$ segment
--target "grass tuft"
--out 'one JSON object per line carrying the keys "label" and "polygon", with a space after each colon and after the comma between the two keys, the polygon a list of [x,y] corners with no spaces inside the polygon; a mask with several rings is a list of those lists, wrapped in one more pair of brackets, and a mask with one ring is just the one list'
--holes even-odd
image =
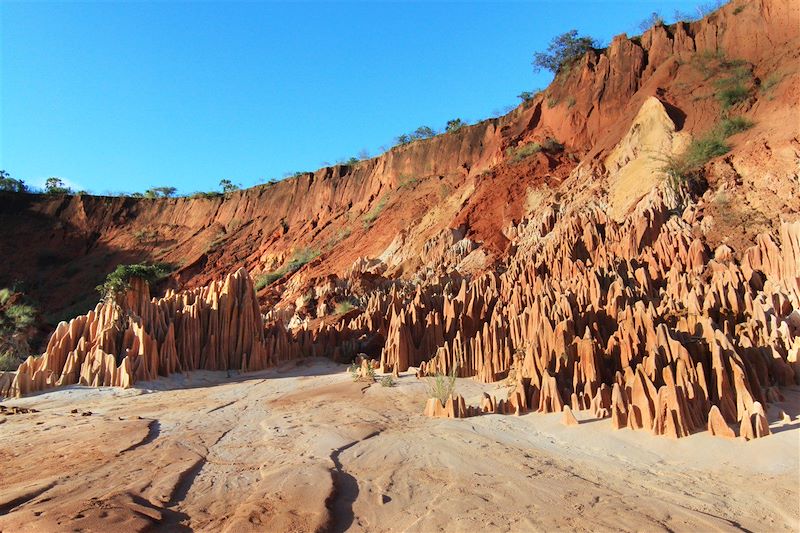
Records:
{"label": "grass tuft", "polygon": [[428,392],[429,397],[438,399],[440,403],[444,406],[446,401],[454,394],[456,385],[456,373],[457,369],[454,367],[450,374],[446,375],[439,373],[437,373],[432,377],[427,380]]}

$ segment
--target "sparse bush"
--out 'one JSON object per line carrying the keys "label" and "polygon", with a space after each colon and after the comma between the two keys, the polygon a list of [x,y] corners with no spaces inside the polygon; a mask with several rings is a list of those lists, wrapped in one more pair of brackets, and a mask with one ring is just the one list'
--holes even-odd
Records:
{"label": "sparse bush", "polygon": [[138,243],[143,244],[150,243],[157,240],[159,235],[156,230],[148,229],[141,229],[134,232],[133,237]]}
{"label": "sparse bush", "polygon": [[421,182],[420,178],[416,178],[403,175],[402,174],[399,178],[398,190],[400,190],[413,188]]}
{"label": "sparse bush", "polygon": [[753,122],[746,118],[741,116],[736,116],[723,119],[718,126],[720,132],[724,137],[728,137],[740,132],[747,130],[753,126]]}
{"label": "sparse bush", "polygon": [[539,143],[532,142],[518,147],[509,147],[506,151],[506,155],[509,159],[511,163],[517,163],[536,153],[540,152],[543,149]]}
{"label": "sparse bush", "polygon": [[533,65],[534,71],[537,72],[543,69],[549,70],[554,73],[558,73],[562,68],[572,63],[581,57],[587,52],[597,47],[598,43],[595,39],[587,36],[578,36],[577,30],[572,30],[555,37],[551,41],[546,52],[538,52],[534,54]]}
{"label": "sparse bush", "polygon": [[781,80],[782,76],[776,73],[772,73],[762,82],[759,88],[760,92],[765,94],[771,91]]}
{"label": "sparse bush", "polygon": [[276,271],[260,275],[256,277],[254,282],[254,286],[256,290],[260,290],[270,285],[276,281],[286,273],[286,270],[279,270]]}
{"label": "sparse bush", "polygon": [[384,195],[372,209],[364,215],[363,219],[363,223],[365,228],[369,228],[379,217],[382,212],[386,206],[388,199],[387,195]]}
{"label": "sparse bush", "polygon": [[153,264],[142,264],[118,265],[114,271],[109,274],[103,284],[97,286],[96,289],[100,293],[103,300],[115,300],[122,295],[130,288],[130,281],[135,278],[142,279],[150,285],[167,276],[172,269],[171,265],[164,263],[155,263]]}
{"label": "sparse bush", "polygon": [[215,191],[208,192],[196,192],[191,194],[188,198],[195,199],[212,199],[221,197],[223,194],[219,192]]}
{"label": "sparse bush", "polygon": [[15,329],[22,330],[32,326],[35,322],[37,311],[33,306],[22,304],[17,304],[11,306],[5,310],[5,314],[12,322]]}
{"label": "sparse bush", "polygon": [[446,128],[446,132],[451,133],[455,132],[459,130],[467,124],[459,118],[447,121]]}
{"label": "sparse bush", "polygon": [[548,138],[540,143],[533,142],[517,147],[509,147],[506,151],[506,155],[509,159],[511,163],[517,163],[527,158],[536,153],[543,151],[549,153],[555,153],[563,151],[564,146],[553,138]]}
{"label": "sparse bush", "polygon": [[167,198],[172,197],[176,194],[177,190],[175,187],[155,187],[145,191],[144,196],[146,198],[154,199],[155,198]]}
{"label": "sparse bush", "polygon": [[567,105],[568,109],[571,109],[576,103],[576,99],[572,96],[570,96],[567,101]]}
{"label": "sparse bush", "polygon": [[564,145],[560,143],[556,140],[552,138],[548,137],[542,142],[541,147],[543,151],[550,153],[556,153],[560,152],[564,150]]}
{"label": "sparse bush", "polygon": [[28,342],[33,333],[38,314],[38,311],[24,295],[12,289],[5,288],[0,291],[0,370],[11,371],[16,369],[22,361],[29,353],[29,347]]}
{"label": "sparse bush", "polygon": [[28,189],[24,181],[12,178],[9,173],[3,170],[0,170],[0,191],[13,192],[26,192]]}
{"label": "sparse bush", "polygon": [[726,140],[729,136],[752,127],[753,122],[743,117],[731,117],[723,120],[705,134],[693,140],[682,155],[667,158],[666,163],[662,168],[670,181],[670,185],[676,190],[682,183],[691,183],[698,179],[699,172],[704,165],[712,159],[728,153],[731,148]]}
{"label": "sparse bush", "polygon": [[320,255],[320,251],[315,249],[305,248],[297,251],[287,263],[277,270],[257,276],[254,285],[256,290],[260,290],[278,280],[288,273],[293,273]]}
{"label": "sparse bush", "polygon": [[533,92],[529,91],[524,91],[517,95],[517,97],[521,99],[523,103],[526,103],[532,100],[538,93],[538,91]]}
{"label": "sparse bush", "polygon": [[223,195],[227,197],[236,191],[241,190],[239,186],[234,184],[231,180],[227,179],[222,179],[219,184],[222,191]]}
{"label": "sparse bush", "polygon": [[66,186],[64,182],[59,178],[55,177],[51,177],[46,180],[44,189],[46,194],[51,195],[67,195],[72,194],[72,190]]}
{"label": "sparse bush", "polygon": [[429,397],[438,399],[440,403],[444,406],[447,399],[451,397],[455,391],[456,381],[456,373],[457,369],[454,367],[449,375],[444,375],[438,372],[432,377],[427,379],[428,395]]}
{"label": "sparse bush", "polygon": [[408,134],[403,134],[397,137],[395,145],[405,145],[418,140],[428,139],[437,135],[437,132],[428,126],[421,126],[414,131]]}
{"label": "sparse bush", "polygon": [[652,12],[650,16],[640,22],[638,26],[641,31],[644,32],[656,26],[664,26],[665,22],[662,16],[657,12]]}
{"label": "sparse bush", "polygon": [[390,375],[385,375],[387,376],[382,377],[380,381],[380,385],[383,387],[391,387],[395,386],[394,378]]}
{"label": "sparse bush", "polygon": [[351,378],[354,382],[363,381],[371,383],[375,382],[375,371],[371,363],[368,361],[365,369],[365,373],[362,373],[362,365],[357,361],[351,364],[348,368]]}
{"label": "sparse bush", "polygon": [[717,93],[716,98],[721,103],[722,108],[726,110],[748,99],[749,95],[749,91],[745,86],[740,83],[737,83],[724,88]]}
{"label": "sparse bush", "polygon": [[344,300],[346,301],[337,302],[334,308],[334,314],[338,315],[342,315],[354,309],[355,307],[353,303],[348,300]]}
{"label": "sparse bush", "polygon": [[718,10],[730,0],[713,0],[697,6],[697,10],[699,18],[703,18]]}
{"label": "sparse bush", "polygon": [[16,371],[21,363],[23,362],[20,358],[16,356],[10,351],[0,353],[0,371]]}
{"label": "sparse bush", "polygon": [[348,366],[348,371],[350,375],[352,380],[355,382],[359,380],[360,374],[360,366],[358,363],[354,362]]}

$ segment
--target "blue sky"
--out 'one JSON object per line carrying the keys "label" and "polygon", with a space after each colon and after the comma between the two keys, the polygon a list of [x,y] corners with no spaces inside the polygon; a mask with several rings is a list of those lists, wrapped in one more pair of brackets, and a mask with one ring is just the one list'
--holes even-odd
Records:
{"label": "blue sky", "polygon": [[532,53],[545,49],[553,36],[573,28],[607,42],[617,33],[638,34],[638,23],[656,9],[670,22],[675,9],[694,15],[698,1],[581,1],[571,2],[373,3],[163,2],[99,2],[86,3],[0,2],[0,167],[30,184],[42,184],[48,176],[58,176],[78,188],[97,193],[142,191],[153,186],[176,186],[181,193],[217,189],[220,179],[227,178],[246,187],[296,171],[309,170],[353,156],[365,148],[373,156],[397,136],[424,124],[440,130],[453,117],[474,121],[493,116],[518,103],[517,93],[546,86],[551,75],[531,71]]}

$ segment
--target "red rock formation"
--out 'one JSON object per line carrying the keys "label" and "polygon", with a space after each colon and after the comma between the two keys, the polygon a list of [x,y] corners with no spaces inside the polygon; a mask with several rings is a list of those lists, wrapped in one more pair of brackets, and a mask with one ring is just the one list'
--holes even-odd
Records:
{"label": "red rock formation", "polygon": [[579,424],[578,420],[576,419],[569,406],[564,406],[563,410],[562,423],[567,426],[578,426]]}
{"label": "red rock formation", "polygon": [[[724,425],[739,423],[746,438],[769,433],[762,407],[800,377],[800,197],[794,176],[796,161],[781,159],[781,148],[793,155],[796,133],[779,125],[799,115],[794,90],[798,74],[788,74],[774,100],[756,91],[736,111],[756,122],[748,142],[737,142],[733,152],[704,169],[710,188],[702,197],[682,186],[669,187],[657,169],[632,175],[651,184],[623,206],[613,205],[622,170],[643,156],[634,134],[655,116],[670,147],[686,136],[707,131],[720,113],[714,102],[695,100],[693,93],[719,80],[697,81],[697,63],[714,50],[751,62],[752,72],[765,76],[800,51],[795,29],[785,21],[797,19],[797,2],[757,0],[747,5],[749,26],[738,26],[734,6],[727,6],[705,21],[653,28],[637,39],[615,38],[607,50],[588,53],[542,95],[507,117],[399,148],[354,167],[335,167],[236,195],[229,201],[50,199],[10,206],[21,220],[46,218],[89,235],[101,234],[121,250],[131,246],[118,228],[160,219],[180,243],[158,259],[190,258],[172,281],[198,286],[234,264],[259,274],[279,268],[302,247],[320,248],[322,255],[260,293],[269,307],[265,329],[246,274],[154,300],[140,290],[130,296],[126,323],[107,305],[57,327],[42,358],[26,361],[13,384],[14,394],[66,383],[123,385],[193,368],[254,370],[294,357],[325,356],[348,362],[361,351],[380,360],[381,371],[398,373],[417,366],[419,376],[451,373],[489,384],[512,374],[517,387],[507,401],[484,397],[479,410],[493,413],[562,412],[565,405],[611,419],[612,425],[680,438],[704,427],[725,435]],[[721,244],[713,199],[721,191],[777,206],[763,225],[741,223],[754,245]],[[518,166],[504,152],[549,136],[566,144],[565,152],[542,153]],[[360,309],[333,319],[321,315],[340,297],[357,297]],[[356,224],[350,236],[339,238],[344,225],[381,205],[387,210],[375,224]],[[471,410],[452,398],[447,405],[428,405],[428,413],[455,417]],[[29,220],[21,229],[31,242],[38,236]],[[214,234],[226,242],[219,250],[207,248]],[[57,238],[83,242],[66,229]],[[409,174],[419,182],[399,183]]]}
{"label": "red rock formation", "polygon": [[20,366],[8,393],[17,396],[57,386],[74,384],[128,387],[137,382],[195,369],[252,371],[267,368],[279,360],[268,349],[265,341],[263,325],[251,280],[246,271],[241,270],[203,288],[176,293],[169,292],[163,299],[150,299],[147,283],[135,279],[121,306],[110,302],[98,304],[94,310],[67,323],[62,322],[50,339],[45,353],[39,357],[31,357]]}
{"label": "red rock formation", "polygon": [[708,416],[708,431],[713,435],[728,438],[735,438],[736,436],[732,428],[730,428],[721,414],[718,407],[715,405],[712,406]]}

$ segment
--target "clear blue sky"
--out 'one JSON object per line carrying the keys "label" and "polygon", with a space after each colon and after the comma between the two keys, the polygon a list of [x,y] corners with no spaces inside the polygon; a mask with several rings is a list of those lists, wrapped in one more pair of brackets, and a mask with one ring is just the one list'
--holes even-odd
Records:
{"label": "clear blue sky", "polygon": [[546,47],[553,36],[573,28],[607,42],[617,33],[638,34],[638,22],[657,9],[671,22],[675,9],[695,15],[698,1],[584,1],[568,2],[462,3],[350,3],[184,2],[0,3],[0,167],[30,184],[41,185],[47,176],[59,176],[74,186],[96,193],[141,191],[152,186],[173,185],[183,193],[216,189],[223,177],[247,187],[297,170],[312,170],[367,149],[373,155],[399,135],[423,124],[441,130],[448,119],[459,117],[473,121],[492,116],[517,103],[518,93],[548,85],[549,73],[532,73],[531,54]]}

